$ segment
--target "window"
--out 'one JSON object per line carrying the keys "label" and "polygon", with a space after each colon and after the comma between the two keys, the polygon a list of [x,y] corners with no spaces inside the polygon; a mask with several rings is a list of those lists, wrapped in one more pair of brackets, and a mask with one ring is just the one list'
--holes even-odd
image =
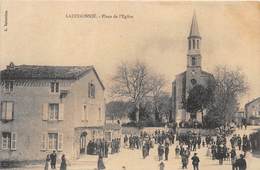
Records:
{"label": "window", "polygon": [[1,102],[1,112],[2,116],[1,114],[1,119],[4,120],[8,121],[13,120],[14,107],[14,103],[9,101],[5,101]]}
{"label": "window", "polygon": [[5,150],[11,149],[11,133],[9,132],[3,132],[2,135],[2,149]]}
{"label": "window", "polygon": [[42,120],[46,121],[51,120],[64,120],[64,103],[45,103],[43,104],[42,115]]}
{"label": "window", "polygon": [[191,48],[191,40],[189,40],[189,51]]}
{"label": "window", "polygon": [[51,90],[51,93],[59,93],[59,83],[57,82],[51,82],[50,86]]}
{"label": "window", "polygon": [[16,133],[7,132],[3,132],[2,135],[2,149],[5,150],[16,150],[16,143],[17,139],[15,138],[17,138]]}
{"label": "window", "polygon": [[13,92],[13,83],[14,85],[13,81],[5,81],[4,85],[5,89],[5,92]]}
{"label": "window", "polygon": [[196,64],[196,58],[194,57],[192,57],[192,66],[195,66]]}
{"label": "window", "polygon": [[57,150],[58,148],[58,133],[48,133],[48,149],[51,150]]}
{"label": "window", "polygon": [[49,104],[49,120],[58,120],[59,116],[59,104]]}
{"label": "window", "polygon": [[197,49],[201,48],[199,46],[199,40],[197,40]]}
{"label": "window", "polygon": [[41,139],[41,149],[42,151],[47,150],[55,150],[62,151],[63,149],[63,135],[62,133],[52,132],[50,133],[43,133]]}
{"label": "window", "polygon": [[112,132],[110,131],[106,131],[108,132],[105,132],[104,136],[105,140],[111,142],[112,140]]}
{"label": "window", "polygon": [[88,96],[91,98],[95,98],[95,85],[93,83],[89,83],[88,86]]}
{"label": "window", "polygon": [[193,38],[193,49],[195,49],[195,40]]}

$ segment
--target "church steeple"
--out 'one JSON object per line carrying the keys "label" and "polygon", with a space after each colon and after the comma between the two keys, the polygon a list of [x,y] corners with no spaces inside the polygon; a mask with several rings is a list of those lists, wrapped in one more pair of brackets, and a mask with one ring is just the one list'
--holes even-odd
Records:
{"label": "church steeple", "polygon": [[188,37],[188,52],[187,57],[188,55],[187,67],[201,67],[201,56],[200,52],[201,38],[198,27],[198,25],[195,12],[194,13],[190,29],[190,33]]}
{"label": "church steeple", "polygon": [[198,26],[196,18],[196,14],[194,13],[192,20],[192,24],[191,25],[189,37],[200,37]]}

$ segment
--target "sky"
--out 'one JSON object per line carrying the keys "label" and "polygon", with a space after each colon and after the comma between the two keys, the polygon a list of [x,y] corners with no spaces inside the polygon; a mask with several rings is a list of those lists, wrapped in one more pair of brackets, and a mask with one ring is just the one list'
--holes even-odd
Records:
{"label": "sky", "polygon": [[[26,64],[49,65],[94,65],[108,92],[115,69],[122,61],[132,62],[138,59],[149,64],[153,70],[165,76],[169,93],[171,84],[177,74],[183,72],[186,68],[187,40],[194,11],[195,11],[201,37],[202,69],[211,73],[217,65],[226,65],[233,68],[240,67],[246,76],[250,87],[249,93],[240,99],[242,104],[260,96],[260,4],[256,2],[133,2],[105,2],[65,1],[13,1],[1,0],[1,7],[0,58],[0,68],[3,69],[12,61],[15,65]],[[98,18],[68,18],[73,14],[94,14]],[[8,9],[7,31],[4,31],[5,18],[3,12]],[[125,19],[121,18],[120,15],[132,16]],[[109,18],[103,16],[113,16]]]}

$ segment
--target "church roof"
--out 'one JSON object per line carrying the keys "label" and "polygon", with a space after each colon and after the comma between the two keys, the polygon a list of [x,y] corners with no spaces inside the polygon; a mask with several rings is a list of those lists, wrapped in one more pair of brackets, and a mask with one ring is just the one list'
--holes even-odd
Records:
{"label": "church roof", "polygon": [[213,74],[210,73],[202,70],[201,73],[204,77],[205,76],[212,77],[210,76],[214,77]]}
{"label": "church roof", "polygon": [[196,18],[196,14],[194,13],[192,20],[192,24],[191,25],[189,37],[195,36],[196,37],[200,37],[199,29],[198,28],[198,24]]}

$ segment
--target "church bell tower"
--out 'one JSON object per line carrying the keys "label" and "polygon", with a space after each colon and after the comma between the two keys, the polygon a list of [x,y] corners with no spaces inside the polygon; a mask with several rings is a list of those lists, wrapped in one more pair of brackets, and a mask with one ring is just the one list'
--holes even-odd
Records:
{"label": "church bell tower", "polygon": [[190,69],[201,69],[201,56],[200,52],[201,42],[201,38],[199,32],[198,26],[196,18],[196,14],[194,13],[192,20],[191,28],[190,29],[190,33],[188,37],[188,45],[187,62],[187,68]]}

